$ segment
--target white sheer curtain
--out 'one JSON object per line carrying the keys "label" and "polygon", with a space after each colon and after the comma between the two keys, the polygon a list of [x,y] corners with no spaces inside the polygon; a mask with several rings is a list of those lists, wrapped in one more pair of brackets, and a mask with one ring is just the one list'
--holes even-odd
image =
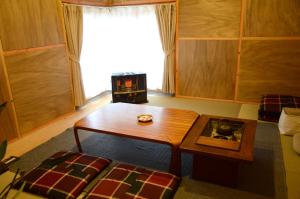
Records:
{"label": "white sheer curtain", "polygon": [[147,75],[147,87],[154,90],[161,89],[162,85],[164,58],[164,54],[161,45],[158,26],[156,19],[155,10],[153,6],[132,6],[128,7],[116,7],[110,8],[84,7],[83,12],[83,44],[80,62],[81,63],[85,93],[88,99],[104,91],[111,90],[111,74],[118,72],[145,72]]}

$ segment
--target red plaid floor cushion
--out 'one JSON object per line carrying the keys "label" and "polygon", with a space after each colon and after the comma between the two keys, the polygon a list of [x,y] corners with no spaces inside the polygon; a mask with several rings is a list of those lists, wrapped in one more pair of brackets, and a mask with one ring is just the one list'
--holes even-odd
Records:
{"label": "red plaid floor cushion", "polygon": [[15,188],[19,188],[25,182],[24,192],[25,191],[50,198],[60,199],[61,198],[76,198],[83,190],[86,185],[98,174],[107,166],[110,164],[111,160],[106,159],[98,157],[95,157],[79,153],[67,152],[58,152],[46,160],[39,166],[28,173],[16,184]]}
{"label": "red plaid floor cushion", "polygon": [[259,110],[259,119],[267,121],[278,122],[283,106],[284,107],[299,108],[300,106],[300,97],[281,95],[263,95],[261,99]]}
{"label": "red plaid floor cushion", "polygon": [[96,184],[86,198],[89,199],[105,199],[110,198],[133,199],[163,199],[172,198],[180,182],[180,178],[174,175],[168,173],[156,171],[148,170],[143,168],[139,168],[131,165],[123,164],[118,164],[117,166],[113,167],[109,173]]}

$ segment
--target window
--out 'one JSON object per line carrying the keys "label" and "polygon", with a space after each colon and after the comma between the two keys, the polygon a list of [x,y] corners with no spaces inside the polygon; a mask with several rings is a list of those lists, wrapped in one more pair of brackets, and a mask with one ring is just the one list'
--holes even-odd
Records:
{"label": "window", "polygon": [[164,59],[164,55],[161,44],[158,27],[156,19],[154,6],[131,6],[129,7],[99,8],[97,7],[85,7],[83,11],[83,43],[81,55],[81,66],[86,97],[90,98],[97,95],[106,90],[111,90],[111,74],[118,72],[143,72],[147,74],[147,87],[154,90],[161,89],[162,83]]}

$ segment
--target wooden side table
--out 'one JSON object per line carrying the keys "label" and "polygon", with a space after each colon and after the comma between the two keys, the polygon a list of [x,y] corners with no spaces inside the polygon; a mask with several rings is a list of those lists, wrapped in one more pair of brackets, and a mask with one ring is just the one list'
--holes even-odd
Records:
{"label": "wooden side table", "polygon": [[[193,172],[192,177],[197,180],[202,180],[233,187],[237,185],[238,176],[240,163],[245,162],[253,162],[253,155],[254,141],[257,123],[256,121],[252,120],[247,120],[243,119],[219,117],[217,116],[202,115],[196,121],[181,145],[180,146],[180,150],[185,152],[192,153],[194,157],[193,164]],[[202,135],[210,119],[223,119],[236,121],[243,122],[244,125],[243,134],[240,141],[240,145],[239,149],[235,150],[227,148],[227,143],[223,140],[212,138],[212,140],[207,139],[208,144],[198,144],[199,137]]]}

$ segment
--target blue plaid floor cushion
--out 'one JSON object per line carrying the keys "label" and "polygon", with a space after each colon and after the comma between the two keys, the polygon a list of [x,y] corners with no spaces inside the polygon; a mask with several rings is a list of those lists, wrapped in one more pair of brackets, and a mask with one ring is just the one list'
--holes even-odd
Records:
{"label": "blue plaid floor cushion", "polygon": [[283,95],[263,95],[261,99],[258,114],[258,118],[261,120],[274,122],[278,122],[283,107],[300,108],[300,97],[291,96]]}
{"label": "blue plaid floor cushion", "polygon": [[25,181],[24,191],[43,196],[49,198],[61,199],[62,198],[75,198],[80,195],[80,194],[88,183],[106,167],[111,163],[111,160],[106,159],[98,157],[95,157],[79,153],[69,152],[58,152],[43,162],[36,168],[32,170],[23,177],[21,179],[16,185],[15,188],[20,188]]}
{"label": "blue plaid floor cushion", "polygon": [[110,198],[131,199],[168,199],[173,197],[178,187],[180,182],[180,178],[174,175],[168,173],[150,170],[129,165],[125,164],[118,164],[110,170],[110,171],[104,178],[100,179],[97,183],[87,195],[86,199],[106,199]]}

